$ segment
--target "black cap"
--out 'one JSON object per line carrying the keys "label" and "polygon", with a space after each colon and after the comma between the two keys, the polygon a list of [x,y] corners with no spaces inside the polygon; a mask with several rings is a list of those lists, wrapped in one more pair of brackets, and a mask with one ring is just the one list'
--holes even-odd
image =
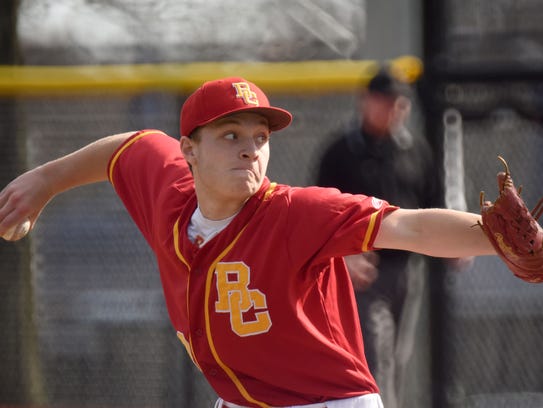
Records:
{"label": "black cap", "polygon": [[405,96],[409,96],[409,90],[407,84],[400,81],[395,78],[385,69],[381,69],[369,82],[367,86],[368,91],[374,93],[378,93],[392,97]]}

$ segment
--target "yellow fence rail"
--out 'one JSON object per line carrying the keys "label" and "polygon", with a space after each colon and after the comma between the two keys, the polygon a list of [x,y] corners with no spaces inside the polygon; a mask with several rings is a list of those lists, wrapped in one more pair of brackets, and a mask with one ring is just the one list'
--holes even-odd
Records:
{"label": "yellow fence rail", "polygon": [[[256,83],[267,92],[282,93],[309,93],[342,92],[351,91],[368,81],[379,68],[379,62],[372,60],[328,60],[324,61],[282,62],[211,62],[148,64],[119,65],[51,66],[0,66],[0,96],[37,96],[41,95],[95,93],[136,93],[144,91],[172,91],[182,93],[190,93],[204,81],[229,76],[240,76]],[[414,82],[422,73],[422,63],[418,58],[411,56],[404,56],[388,61],[395,75],[407,82]]]}

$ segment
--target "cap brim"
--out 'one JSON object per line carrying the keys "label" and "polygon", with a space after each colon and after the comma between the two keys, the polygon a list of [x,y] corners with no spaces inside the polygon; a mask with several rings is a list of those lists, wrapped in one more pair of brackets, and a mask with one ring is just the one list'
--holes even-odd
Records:
{"label": "cap brim", "polygon": [[261,108],[246,109],[249,111],[253,111],[257,113],[261,114],[267,118],[270,131],[276,131],[280,130],[289,126],[292,121],[292,116],[289,112],[285,110],[280,108],[270,107],[259,107]]}
{"label": "cap brim", "polygon": [[273,107],[245,107],[231,110],[215,117],[211,118],[204,123],[200,124],[198,127],[204,126],[214,121],[227,116],[242,112],[252,112],[257,113],[265,117],[268,121],[268,126],[271,131],[277,131],[286,128],[292,121],[292,117],[291,113],[284,109]]}

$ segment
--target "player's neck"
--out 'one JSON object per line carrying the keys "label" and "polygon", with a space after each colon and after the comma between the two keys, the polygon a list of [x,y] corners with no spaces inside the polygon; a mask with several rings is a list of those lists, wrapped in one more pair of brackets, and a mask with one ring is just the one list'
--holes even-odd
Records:
{"label": "player's neck", "polygon": [[225,200],[207,199],[204,197],[198,196],[198,206],[202,214],[206,219],[211,220],[222,220],[230,217],[238,213],[243,206],[247,200]]}

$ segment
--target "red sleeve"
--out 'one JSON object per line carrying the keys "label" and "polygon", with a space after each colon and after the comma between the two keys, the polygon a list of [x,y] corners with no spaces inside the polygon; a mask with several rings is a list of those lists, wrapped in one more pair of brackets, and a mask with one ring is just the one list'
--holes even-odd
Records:
{"label": "red sleeve", "polygon": [[[290,196],[289,215],[289,231],[291,247],[302,253],[324,259],[367,251],[374,250],[374,242],[381,222],[385,214],[398,208],[383,200],[363,195],[344,194],[334,188],[309,187],[309,188],[292,189]],[[318,247],[318,252],[313,254],[309,252]]]}
{"label": "red sleeve", "polygon": [[174,217],[179,215],[179,209],[185,201],[188,193],[193,190],[192,174],[180,151],[179,141],[158,130],[143,130],[136,133],[123,143],[112,156],[108,165],[108,176],[117,194],[123,202],[132,218],[152,248],[156,248],[155,242],[159,237],[161,228],[165,223],[170,221],[168,214]]}

